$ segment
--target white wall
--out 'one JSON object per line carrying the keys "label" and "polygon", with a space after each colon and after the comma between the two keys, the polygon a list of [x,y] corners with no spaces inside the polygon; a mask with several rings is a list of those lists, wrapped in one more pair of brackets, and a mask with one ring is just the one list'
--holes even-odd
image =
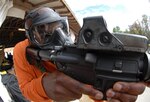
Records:
{"label": "white wall", "polygon": [[13,5],[13,0],[0,0],[0,28],[2,24],[6,17],[7,13],[10,7],[11,8]]}
{"label": "white wall", "polygon": [[19,18],[24,19],[25,13],[25,11],[21,9],[13,7],[9,9],[7,15],[8,16]]}

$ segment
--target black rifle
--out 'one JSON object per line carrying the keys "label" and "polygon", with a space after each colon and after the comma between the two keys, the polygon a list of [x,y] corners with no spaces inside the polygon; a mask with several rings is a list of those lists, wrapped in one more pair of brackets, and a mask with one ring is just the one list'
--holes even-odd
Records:
{"label": "black rifle", "polygon": [[104,20],[102,16],[97,16],[95,17],[90,17],[84,18],[84,23],[79,33],[77,44],[68,44],[61,46],[54,46],[47,50],[38,49],[30,47],[27,48],[27,54],[28,54],[33,58],[43,60],[49,60],[54,61],[58,69],[59,70],[70,76],[75,79],[81,82],[92,85],[97,89],[105,93],[107,89],[112,87],[114,83],[118,81],[133,82],[146,81],[150,81],[150,57],[147,51],[148,47],[148,41],[147,37],[139,35],[131,34],[115,33],[111,33],[107,30],[105,21]]}

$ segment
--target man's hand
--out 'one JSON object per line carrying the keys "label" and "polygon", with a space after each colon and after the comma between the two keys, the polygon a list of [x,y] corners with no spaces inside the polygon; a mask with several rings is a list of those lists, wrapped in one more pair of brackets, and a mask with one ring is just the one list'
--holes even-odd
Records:
{"label": "man's hand", "polygon": [[49,98],[54,100],[57,101],[61,101],[61,102],[65,101],[69,101],[81,98],[82,94],[84,94],[88,95],[93,98],[97,100],[99,100],[103,98],[103,94],[99,91],[93,88],[93,87],[86,84],[84,84],[76,80],[75,80],[59,71],[54,71],[56,72],[50,73],[44,76],[42,82],[43,82],[43,86],[45,90],[45,91]]}
{"label": "man's hand", "polygon": [[145,85],[150,88],[150,82],[144,82]]}
{"label": "man's hand", "polygon": [[114,84],[113,88],[108,90],[107,93],[106,93],[109,100],[109,102],[135,102],[137,98],[137,96],[143,93],[145,89],[145,85],[142,83],[132,83],[122,82],[118,82]]}

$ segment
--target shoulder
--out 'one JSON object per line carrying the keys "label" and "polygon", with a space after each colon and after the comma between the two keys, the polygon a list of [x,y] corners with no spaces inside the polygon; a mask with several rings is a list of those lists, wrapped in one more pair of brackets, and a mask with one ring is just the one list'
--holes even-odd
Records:
{"label": "shoulder", "polygon": [[29,44],[29,43],[28,39],[24,39],[26,40],[20,42],[15,45],[13,52],[13,60],[14,58],[17,59],[25,58],[26,52],[26,48]]}
{"label": "shoulder", "polygon": [[20,42],[15,45],[14,49],[21,50],[20,48],[26,48],[29,44],[29,43],[28,39],[26,39]]}
{"label": "shoulder", "polygon": [[15,45],[13,53],[14,52],[15,52],[14,55],[17,51],[19,53],[23,51],[25,52],[26,47],[30,44],[29,43],[28,39],[24,39],[26,40],[20,42]]}

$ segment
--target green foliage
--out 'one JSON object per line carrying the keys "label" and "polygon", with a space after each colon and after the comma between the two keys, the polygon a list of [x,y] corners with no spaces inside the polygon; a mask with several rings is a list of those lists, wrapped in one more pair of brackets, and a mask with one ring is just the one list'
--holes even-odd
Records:
{"label": "green foliage", "polygon": [[129,25],[129,28],[124,31],[121,31],[119,26],[117,26],[113,28],[113,32],[120,32],[134,34],[138,34],[143,35],[148,37],[149,40],[150,38],[150,19],[147,15],[143,15],[142,18],[142,20],[141,21],[137,20],[131,25]]}
{"label": "green foliage", "polygon": [[134,34],[143,34],[143,30],[141,29],[143,29],[140,22],[138,20],[136,21],[131,25],[129,25],[129,33]]}
{"label": "green foliage", "polygon": [[121,31],[119,26],[117,26],[113,28],[113,32],[121,32],[119,33],[123,32]]}

